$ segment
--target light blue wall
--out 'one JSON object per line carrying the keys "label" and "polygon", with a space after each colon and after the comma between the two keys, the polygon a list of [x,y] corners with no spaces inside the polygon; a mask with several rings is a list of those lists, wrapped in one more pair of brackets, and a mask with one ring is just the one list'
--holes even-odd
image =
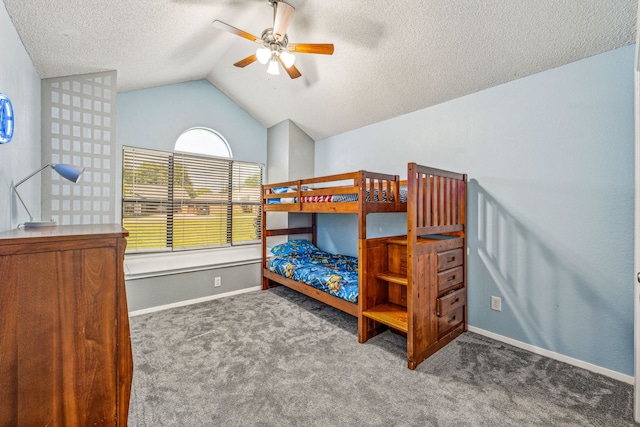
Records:
{"label": "light blue wall", "polygon": [[[10,98],[14,107],[15,129],[13,140],[7,144],[0,145],[0,231],[6,231],[29,219],[25,211],[11,192],[11,183],[21,180],[41,166],[40,124],[41,120],[41,96],[40,79],[11,21],[3,3],[0,6],[0,50],[4,58],[0,63],[0,91]],[[20,194],[36,219],[40,218],[40,179],[34,178],[19,187]]]}
{"label": "light blue wall", "polygon": [[[117,100],[117,125],[118,165],[117,176],[121,178],[122,146],[140,147],[168,151],[173,151],[176,140],[182,132],[190,128],[200,126],[211,128],[223,135],[230,145],[234,159],[248,162],[266,163],[267,132],[266,128],[206,80],[198,80],[189,82],[119,93]],[[118,187],[117,200],[121,200],[121,188]]]}
{"label": "light blue wall", "polygon": [[[361,169],[400,174],[405,178],[407,162],[413,161],[430,166],[467,173],[470,179],[468,203],[469,247],[468,272],[470,325],[625,374],[633,375],[633,283],[634,155],[633,77],[634,45],[619,49],[483,91],[459,99],[316,142],[316,176]],[[319,220],[319,246],[352,254],[357,253],[355,217],[323,215]],[[373,222],[370,214],[369,234],[402,231],[403,214],[394,221],[393,216]],[[502,312],[489,310],[492,294],[503,298]]]}

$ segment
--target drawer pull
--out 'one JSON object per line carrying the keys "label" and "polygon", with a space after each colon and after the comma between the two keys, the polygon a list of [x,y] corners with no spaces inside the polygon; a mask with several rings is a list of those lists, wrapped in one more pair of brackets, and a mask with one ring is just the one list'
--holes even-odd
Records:
{"label": "drawer pull", "polygon": [[450,324],[454,323],[456,321],[456,317],[455,315],[447,322]]}
{"label": "drawer pull", "polygon": [[459,298],[457,297],[451,301],[450,305],[452,305],[456,304],[459,300]]}
{"label": "drawer pull", "polygon": [[452,256],[448,258],[447,259],[447,263],[453,262],[456,259],[454,258],[456,257]]}
{"label": "drawer pull", "polygon": [[456,275],[455,274],[453,275],[448,276],[447,281],[451,281],[455,279]]}

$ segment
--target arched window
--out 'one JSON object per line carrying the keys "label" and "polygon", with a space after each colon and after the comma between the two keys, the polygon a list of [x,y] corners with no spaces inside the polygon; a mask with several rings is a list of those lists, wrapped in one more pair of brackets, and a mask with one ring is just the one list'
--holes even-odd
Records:
{"label": "arched window", "polygon": [[184,131],[177,140],[173,152],[164,152],[145,148],[123,147],[123,181],[122,224],[130,233],[127,239],[127,253],[159,251],[179,251],[259,243],[261,238],[261,187],[264,165],[234,160],[228,142],[217,132],[201,126]]}
{"label": "arched window", "polygon": [[202,127],[195,127],[187,130],[180,135],[175,144],[174,150],[178,152],[185,152],[227,158],[233,158],[232,153],[228,143],[223,136],[214,130]]}

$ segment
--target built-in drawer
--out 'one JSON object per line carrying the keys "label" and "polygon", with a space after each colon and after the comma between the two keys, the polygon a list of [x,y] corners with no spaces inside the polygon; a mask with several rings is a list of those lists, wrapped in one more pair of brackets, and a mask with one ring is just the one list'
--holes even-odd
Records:
{"label": "built-in drawer", "polygon": [[466,288],[460,288],[460,289],[450,292],[437,299],[437,312],[440,317],[444,316],[466,304]]}
{"label": "built-in drawer", "polygon": [[464,277],[464,270],[461,266],[438,273],[438,292],[441,293],[463,282]]}
{"label": "built-in drawer", "polygon": [[449,332],[459,325],[464,321],[464,306],[461,306],[455,310],[450,312],[446,315],[438,318],[438,336],[441,337]]}
{"label": "built-in drawer", "polygon": [[437,257],[438,261],[438,271],[441,271],[453,268],[462,265],[463,261],[463,252],[462,248],[458,248],[444,252],[438,253]]}

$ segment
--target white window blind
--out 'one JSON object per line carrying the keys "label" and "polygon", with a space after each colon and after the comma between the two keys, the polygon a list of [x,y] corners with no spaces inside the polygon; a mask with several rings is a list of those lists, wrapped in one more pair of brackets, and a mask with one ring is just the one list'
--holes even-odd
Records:
{"label": "white window blind", "polygon": [[248,243],[260,240],[260,236],[261,226],[260,222],[261,216],[261,197],[262,167],[258,171],[255,164],[251,163],[233,162],[232,179],[232,216],[233,220],[231,226],[232,233],[231,237],[234,244]]}
{"label": "white window blind", "polygon": [[129,147],[123,147],[123,225],[129,232],[127,252],[184,250],[225,246],[258,242],[260,238],[260,187],[262,182],[263,166],[259,164],[239,162],[227,159],[179,153],[169,153]]}

